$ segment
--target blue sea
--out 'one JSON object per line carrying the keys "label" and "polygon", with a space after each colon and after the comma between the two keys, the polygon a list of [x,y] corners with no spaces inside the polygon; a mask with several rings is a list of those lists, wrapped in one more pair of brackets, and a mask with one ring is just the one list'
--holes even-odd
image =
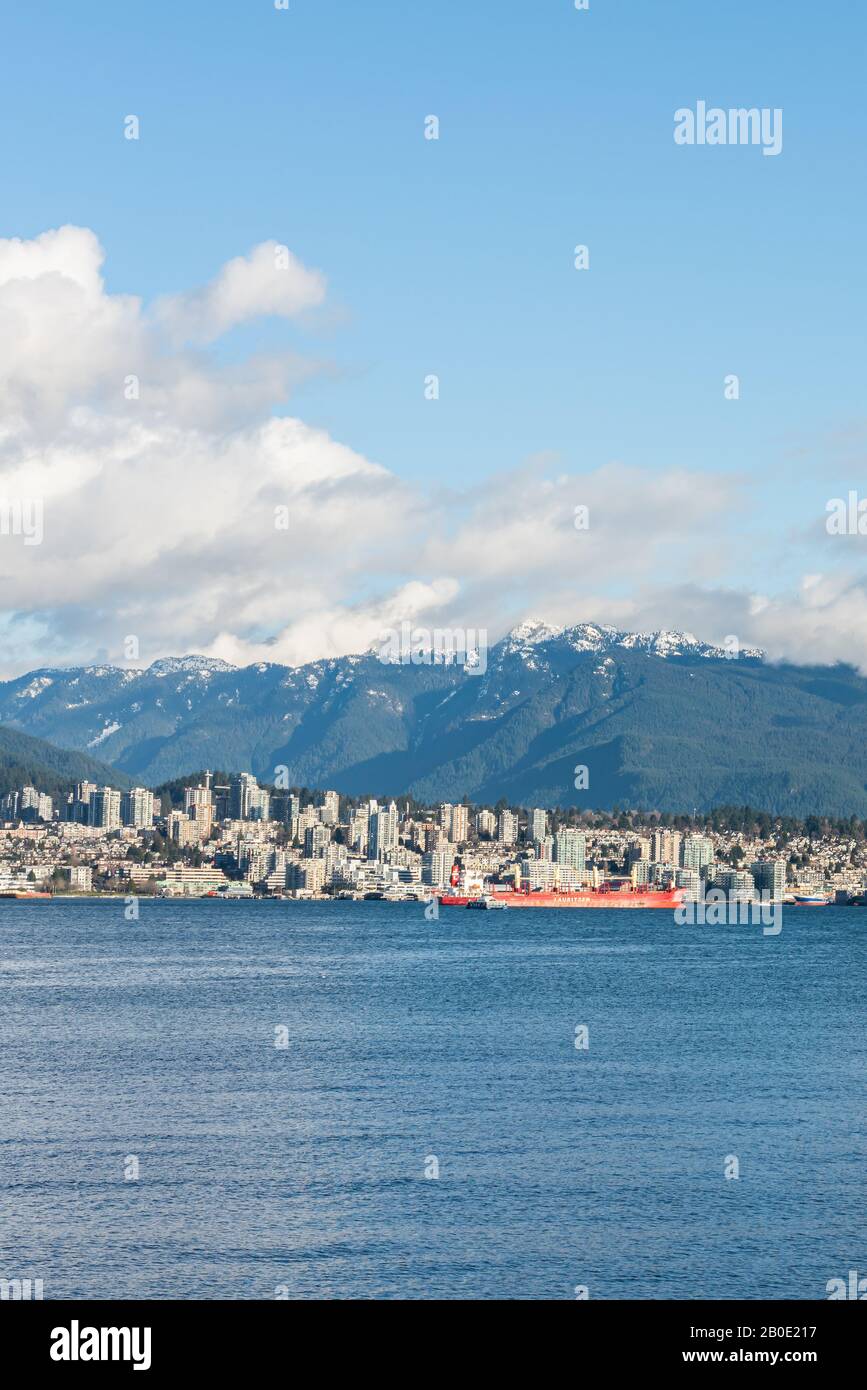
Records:
{"label": "blue sea", "polygon": [[668,911],[448,911],[428,922],[421,906],[378,903],[142,902],[139,921],[127,921],[118,902],[0,902],[0,1277],[42,1278],[46,1298],[101,1299],[570,1299],[583,1287],[593,1299],[824,1299],[827,1280],[866,1268],[867,1042],[864,1023],[867,909],[789,909],[776,938],[753,926],[677,926]]}

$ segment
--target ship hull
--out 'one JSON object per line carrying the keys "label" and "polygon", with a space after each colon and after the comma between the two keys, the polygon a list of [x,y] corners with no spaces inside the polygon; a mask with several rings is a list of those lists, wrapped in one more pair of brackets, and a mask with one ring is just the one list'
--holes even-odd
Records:
{"label": "ship hull", "polygon": [[[498,904],[512,908],[649,909],[663,909],[674,910],[683,903],[683,890],[653,892],[540,892],[534,893],[498,892],[491,895]],[[439,897],[440,907],[468,907],[477,900],[465,895],[444,894]]]}

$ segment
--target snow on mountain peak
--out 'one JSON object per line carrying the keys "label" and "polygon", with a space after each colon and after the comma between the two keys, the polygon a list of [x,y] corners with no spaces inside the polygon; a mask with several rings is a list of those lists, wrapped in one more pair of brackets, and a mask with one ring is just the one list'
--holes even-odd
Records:
{"label": "snow on mountain peak", "polygon": [[[576,652],[590,652],[603,653],[615,647],[646,652],[663,658],[688,654],[710,659],[731,656],[733,652],[728,648],[703,642],[692,633],[662,629],[650,632],[629,632],[617,629],[610,625],[585,622],[568,627],[550,624],[538,619],[528,619],[512,629],[504,641],[504,649],[507,654],[523,654],[527,657],[534,656],[530,649],[540,644],[560,639]],[[736,653],[746,658],[761,659],[764,655],[760,648],[740,647]]]}
{"label": "snow on mountain peak", "polygon": [[612,626],[589,623],[580,623],[566,630],[565,636],[570,647],[577,651],[603,651],[621,636]]}
{"label": "snow on mountain peak", "polygon": [[181,657],[160,659],[152,663],[148,669],[150,674],[160,677],[181,673],[191,673],[209,676],[215,672],[228,672],[237,670],[237,667],[219,658],[211,658],[198,655],[192,655]]}
{"label": "snow on mountain peak", "polygon": [[561,625],[553,625],[537,619],[529,618],[516,626],[510,631],[507,637],[507,643],[515,648],[530,645],[534,645],[557,638],[563,635],[564,629]]}

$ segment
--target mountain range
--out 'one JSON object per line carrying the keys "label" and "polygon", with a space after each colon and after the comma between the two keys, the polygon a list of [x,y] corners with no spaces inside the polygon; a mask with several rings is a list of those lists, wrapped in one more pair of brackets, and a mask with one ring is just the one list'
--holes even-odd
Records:
{"label": "mountain range", "polygon": [[[269,783],[284,766],[289,785],[333,788],[352,795],[413,795],[422,801],[463,800],[546,806],[622,807],[679,811],[745,803],[783,814],[867,815],[867,680],[849,666],[811,667],[769,663],[758,650],[725,651],[682,633],[635,634],[588,622],[565,628],[528,620],[487,651],[486,669],[471,671],[456,663],[400,664],[373,651],[292,667],[264,662],[242,668],[199,655],[157,661],[145,670],[103,666],[38,670],[0,684],[0,724],[109,764],[118,776],[151,786],[207,766],[250,771]],[[577,767],[587,767],[589,785],[575,789]]]}

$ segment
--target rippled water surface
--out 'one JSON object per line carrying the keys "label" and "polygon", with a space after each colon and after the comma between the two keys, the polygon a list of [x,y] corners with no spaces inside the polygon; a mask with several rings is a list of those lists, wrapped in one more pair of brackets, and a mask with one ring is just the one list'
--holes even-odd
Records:
{"label": "rippled water surface", "polygon": [[[827,1280],[867,1266],[865,1227],[865,952],[867,909],[790,909],[779,937],[764,937],[760,927],[676,926],[669,912],[516,910],[484,914],[455,909],[428,923],[421,907],[375,903],[143,903],[139,922],[127,922],[117,903],[0,903],[0,1276],[43,1278],[46,1298],[274,1298],[278,1289],[292,1298],[570,1298],[581,1284],[596,1298],[824,1298]],[[589,1050],[575,1049],[575,1028],[589,1027]],[[135,1156],[139,1180],[123,1177]],[[741,1176],[723,1177],[733,1156]],[[282,1026],[289,1046],[274,1046]]]}

